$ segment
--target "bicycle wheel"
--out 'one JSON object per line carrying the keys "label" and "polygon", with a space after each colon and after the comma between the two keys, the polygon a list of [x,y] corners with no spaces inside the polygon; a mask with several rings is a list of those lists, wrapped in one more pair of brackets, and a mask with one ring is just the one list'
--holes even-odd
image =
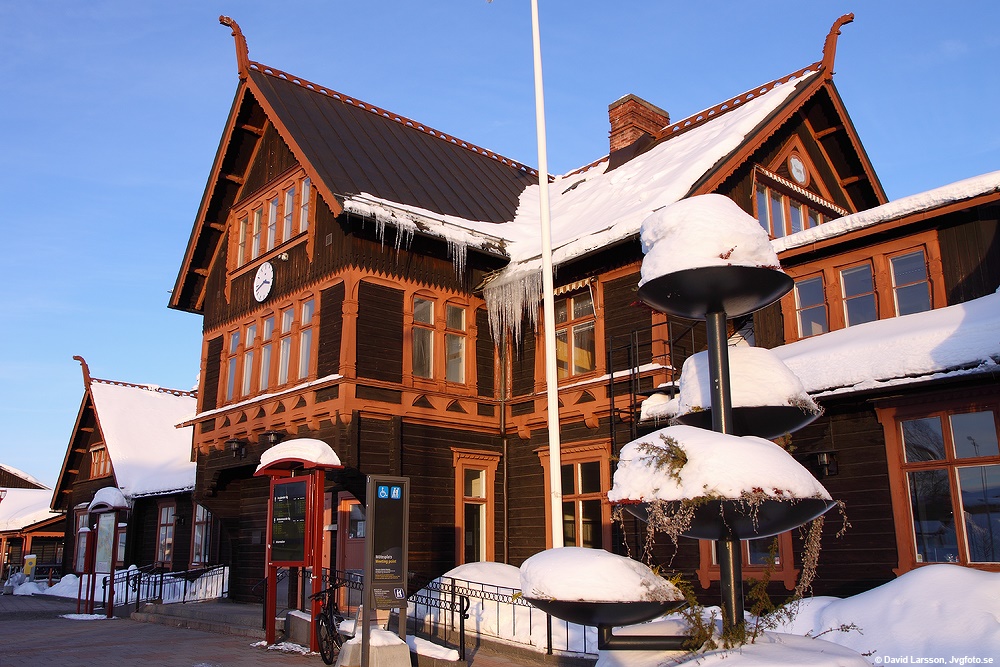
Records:
{"label": "bicycle wheel", "polygon": [[316,626],[317,640],[321,656],[325,664],[330,665],[334,664],[336,653],[342,642],[335,628],[332,628],[329,617],[326,614],[318,616]]}

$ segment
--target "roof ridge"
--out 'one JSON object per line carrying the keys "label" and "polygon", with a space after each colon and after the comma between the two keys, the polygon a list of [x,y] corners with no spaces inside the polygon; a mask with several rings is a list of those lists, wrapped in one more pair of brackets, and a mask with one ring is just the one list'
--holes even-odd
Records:
{"label": "roof ridge", "polygon": [[533,176],[538,176],[537,170],[517,161],[435,129],[427,125],[360,100],[340,92],[255,61],[249,61],[249,69],[289,82],[339,101],[343,103],[378,115],[412,129],[416,130],[499,162],[518,171],[523,171]]}
{"label": "roof ridge", "polygon": [[808,73],[819,73],[823,68],[823,61],[818,61],[784,76],[746,91],[714,106],[691,115],[686,118],[665,127],[658,132],[655,137],[658,140],[669,139],[701,125],[773,90],[778,86],[798,78],[802,77]]}
{"label": "roof ridge", "polygon": [[183,397],[197,397],[196,391],[188,391],[161,387],[157,385],[133,383],[122,381],[92,378],[91,383],[100,383],[125,387],[138,388],[157,393],[168,394]]}

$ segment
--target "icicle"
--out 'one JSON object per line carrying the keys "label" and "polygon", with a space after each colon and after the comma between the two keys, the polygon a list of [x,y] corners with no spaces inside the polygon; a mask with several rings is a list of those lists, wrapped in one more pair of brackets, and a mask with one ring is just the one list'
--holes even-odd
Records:
{"label": "icicle", "polygon": [[455,272],[456,278],[461,279],[465,272],[467,255],[467,244],[463,241],[452,238],[447,238],[448,252],[448,257],[452,259]]}
{"label": "icicle", "polygon": [[382,247],[384,248],[384,240],[386,221],[384,217],[375,213],[374,217],[376,226],[376,234]]}
{"label": "icicle", "polygon": [[512,332],[514,344],[519,344],[522,336],[522,326],[523,316],[527,314],[531,332],[535,330],[537,324],[538,304],[542,297],[542,278],[540,270],[525,274],[521,272],[512,276],[505,276],[491,283],[484,288],[483,295],[487,305],[491,331],[495,341],[500,342],[508,332]]}

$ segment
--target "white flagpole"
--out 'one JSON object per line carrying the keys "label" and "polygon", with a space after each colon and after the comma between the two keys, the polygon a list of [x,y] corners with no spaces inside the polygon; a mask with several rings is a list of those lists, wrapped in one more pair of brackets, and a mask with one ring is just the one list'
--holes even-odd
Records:
{"label": "white flagpole", "polygon": [[558,381],[556,353],[550,211],[541,57],[538,16],[538,0],[531,1],[534,66],[534,80],[539,171],[542,272],[543,289],[544,351],[545,360],[548,428],[551,536],[552,548],[563,547],[561,468],[561,457],[558,402]]}

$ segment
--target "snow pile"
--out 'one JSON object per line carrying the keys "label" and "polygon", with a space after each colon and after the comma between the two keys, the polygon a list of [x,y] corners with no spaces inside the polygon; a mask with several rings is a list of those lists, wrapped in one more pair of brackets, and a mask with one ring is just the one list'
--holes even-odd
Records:
{"label": "snow pile", "polygon": [[670,420],[678,414],[678,399],[662,393],[654,393],[641,403],[640,412],[640,421],[655,420]]}
{"label": "snow pile", "polygon": [[[808,412],[816,413],[821,410],[805,390],[800,379],[781,361],[773,351],[763,348],[744,346],[728,347],[732,407],[785,406],[797,406]],[[695,353],[684,362],[680,381],[680,392],[677,410],[680,415],[711,408],[711,388],[708,351]]]}
{"label": "snow pile", "polygon": [[116,487],[103,487],[96,492],[88,507],[88,512],[94,512],[95,510],[116,509],[128,509],[129,505],[127,500],[120,490]]}
{"label": "snow pile", "polygon": [[564,547],[540,552],[527,559],[520,568],[520,587],[525,597],[565,601],[610,602],[661,601],[677,601],[683,599],[683,594],[671,583],[658,575],[641,562],[601,550],[578,547]]}
{"label": "snow pile", "polygon": [[29,596],[43,593],[45,589],[45,585],[40,582],[25,581],[14,588],[13,593],[16,596]]}
{"label": "snow pile", "polygon": [[781,447],[769,441],[753,436],[735,436],[683,425],[664,428],[629,443],[623,447],[608,498],[612,503],[645,502],[656,500],[675,501],[706,497],[738,500],[748,494],[761,494],[776,498],[815,498],[830,499],[830,495],[814,476]]}
{"label": "snow pile", "polygon": [[[879,587],[846,599],[822,597],[803,600],[793,621],[777,629],[788,633],[816,635],[823,633],[823,638],[868,655],[873,664],[889,663],[889,657],[914,656],[948,663],[952,657],[972,656],[1000,658],[1000,573],[983,571],[947,564],[936,564],[921,567]],[[829,631],[842,626],[857,626],[851,631]]]}
{"label": "snow pile", "polygon": [[702,267],[735,265],[779,269],[779,261],[768,236],[756,219],[746,213],[731,198],[716,194],[707,194],[681,200],[653,213],[642,222],[640,234],[644,256],[642,263],[640,286],[655,278],[682,270]]}
{"label": "snow pile", "polygon": [[[370,631],[370,646],[391,646],[405,643],[396,633],[373,627]],[[356,644],[360,645],[362,642],[362,633],[358,632],[354,637],[345,642],[345,646],[349,644]]]}

